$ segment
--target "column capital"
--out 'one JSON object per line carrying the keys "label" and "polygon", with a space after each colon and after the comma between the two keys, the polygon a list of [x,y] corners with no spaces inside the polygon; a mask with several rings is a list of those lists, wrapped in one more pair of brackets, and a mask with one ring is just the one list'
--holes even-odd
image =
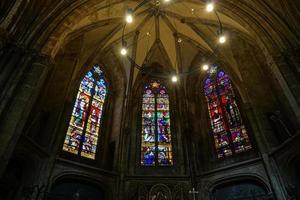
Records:
{"label": "column capital", "polygon": [[250,110],[254,108],[252,107],[251,103],[247,102],[243,103],[244,110],[245,109]]}
{"label": "column capital", "polygon": [[6,30],[0,27],[0,49],[2,49],[4,47],[7,42],[8,36]]}
{"label": "column capital", "polygon": [[285,56],[291,56],[300,55],[300,47],[295,47],[293,48],[286,49],[285,52],[284,50],[282,54]]}
{"label": "column capital", "polygon": [[1,37],[6,38],[7,38],[7,31],[1,27],[0,28],[0,38],[3,38]]}
{"label": "column capital", "polygon": [[299,68],[300,62],[300,48],[289,48],[291,49],[287,49],[279,54],[275,55],[272,55],[273,60],[277,65],[282,66],[288,66],[299,73],[300,73],[300,66]]}
{"label": "column capital", "polygon": [[54,61],[51,56],[48,55],[35,52],[33,63],[49,66],[49,67],[54,65]]}
{"label": "column capital", "polygon": [[300,47],[296,47],[298,48],[292,48],[286,49],[280,53],[279,54],[271,55],[273,58],[273,59],[275,62],[280,64],[281,63],[286,63],[288,59],[289,61],[290,59],[290,61],[294,59],[300,60]]}

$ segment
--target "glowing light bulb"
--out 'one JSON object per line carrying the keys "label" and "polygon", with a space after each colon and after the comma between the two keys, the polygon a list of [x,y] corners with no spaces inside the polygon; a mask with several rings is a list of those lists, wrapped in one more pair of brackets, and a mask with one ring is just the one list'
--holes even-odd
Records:
{"label": "glowing light bulb", "polygon": [[126,17],[126,22],[128,23],[132,23],[133,22],[133,18],[132,14],[127,14]]}
{"label": "glowing light bulb", "polygon": [[209,69],[209,65],[208,64],[204,64],[202,67],[203,70],[206,71]]}
{"label": "glowing light bulb", "polygon": [[165,4],[166,3],[170,2],[170,0],[164,0]]}
{"label": "glowing light bulb", "polygon": [[178,77],[175,75],[173,75],[171,79],[173,83],[177,82],[178,81]]}
{"label": "glowing light bulb", "polygon": [[124,47],[123,47],[120,52],[121,54],[121,55],[125,56],[127,53],[127,49]]}
{"label": "glowing light bulb", "polygon": [[212,12],[214,9],[214,5],[211,1],[210,3],[207,3],[206,8],[207,13],[208,12]]}
{"label": "glowing light bulb", "polygon": [[222,34],[219,38],[219,43],[223,44],[224,43],[226,42],[226,37],[223,35]]}

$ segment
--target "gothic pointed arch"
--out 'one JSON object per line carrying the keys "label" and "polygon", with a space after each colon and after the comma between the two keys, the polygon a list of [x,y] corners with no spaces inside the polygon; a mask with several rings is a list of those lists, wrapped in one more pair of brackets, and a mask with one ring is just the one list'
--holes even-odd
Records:
{"label": "gothic pointed arch", "polygon": [[211,129],[214,141],[216,153],[218,158],[223,158],[234,154],[239,153],[252,149],[252,146],[240,112],[237,102],[236,98],[230,78],[226,72],[217,66],[212,66],[208,72],[208,75],[204,81],[203,88],[207,103],[209,116],[210,120]]}
{"label": "gothic pointed arch", "polygon": [[167,185],[163,184],[155,184],[157,185],[153,185],[150,190],[149,195],[149,199],[153,199],[157,200],[156,199],[160,200],[160,199],[164,200],[168,200],[172,199],[172,195],[170,189]]}
{"label": "gothic pointed arch", "polygon": [[108,86],[104,76],[104,74],[99,65],[95,65],[91,70],[86,73],[80,84],[73,110],[64,142],[63,146],[63,150],[70,153],[78,155],[78,156],[90,159],[95,159],[97,150],[98,142],[100,136],[103,113],[104,104],[107,97],[108,90]]}
{"label": "gothic pointed arch", "polygon": [[222,199],[272,199],[272,194],[269,187],[268,186],[265,182],[257,177],[253,177],[249,176],[250,177],[236,177],[231,180],[229,179],[224,180],[226,181],[221,181],[216,184],[211,190],[212,198],[217,200]]}
{"label": "gothic pointed arch", "polygon": [[95,178],[88,175],[80,175],[75,173],[65,172],[54,179],[51,185],[51,188],[47,196],[47,199],[87,199],[91,200],[102,199],[112,199],[113,195],[111,191],[111,186],[105,183],[101,180]]}

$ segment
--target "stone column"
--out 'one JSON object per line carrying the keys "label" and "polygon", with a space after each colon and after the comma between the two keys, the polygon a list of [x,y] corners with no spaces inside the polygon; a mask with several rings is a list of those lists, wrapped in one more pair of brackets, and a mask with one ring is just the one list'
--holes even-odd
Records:
{"label": "stone column", "polygon": [[242,108],[243,114],[244,112],[246,116],[250,126],[251,126],[251,131],[253,132],[248,131],[249,137],[252,138],[253,144],[251,145],[256,145],[258,149],[256,150],[261,153],[265,153],[269,151],[274,144],[273,142],[273,138],[270,139],[269,136],[274,134],[269,132],[271,131],[270,130],[267,124],[263,122],[266,122],[266,118],[262,111],[260,111],[254,108],[253,107],[250,103],[244,103]]}
{"label": "stone column", "polygon": [[50,59],[45,56],[38,55],[31,59],[30,55],[28,59],[24,58],[24,60],[32,60],[32,61],[31,64],[27,65],[20,78],[17,82],[16,87],[13,92],[13,95],[10,99],[9,103],[6,105],[5,112],[3,112],[0,121],[0,139],[1,143],[0,148],[0,177],[1,177],[11,156],[20,136],[22,133],[25,124],[31,110],[34,105],[48,74],[49,70],[52,65]]}
{"label": "stone column", "polygon": [[20,62],[22,55],[21,55],[23,50],[21,50],[15,47],[11,46],[7,46],[3,48],[3,50],[2,54],[0,58],[0,69],[1,67],[0,81],[1,95],[3,94],[3,91],[6,85],[7,85],[6,82],[12,74],[14,70],[16,67],[17,62]]}
{"label": "stone column", "polygon": [[300,106],[300,53],[297,54],[296,49],[295,51],[291,50],[285,52],[282,56],[275,57],[275,59],[274,59],[286,81],[289,86],[290,89],[296,100],[298,105]]}
{"label": "stone column", "polygon": [[[274,76],[277,80],[280,86],[282,91],[287,99],[289,105],[293,111],[296,117],[297,122],[300,123],[300,80],[299,76],[300,72],[299,68],[299,64],[293,55],[295,55],[294,52],[290,54],[288,53],[283,54],[285,55],[271,56],[267,57],[268,66],[269,65]],[[284,105],[282,106],[286,106],[288,105]]]}
{"label": "stone column", "polygon": [[263,163],[268,177],[269,179],[273,195],[274,195],[276,199],[289,199],[288,196],[285,186],[278,169],[276,164],[274,160],[267,154],[262,154]]}
{"label": "stone column", "polygon": [[[3,14],[6,14],[6,16],[3,15],[2,18],[3,20],[0,20],[1,24],[0,22],[0,27],[2,27],[6,29],[12,21],[14,16],[17,12],[23,0],[14,0],[16,1],[11,1],[7,7],[8,7],[8,12]],[[0,19],[1,19],[1,15],[0,14]]]}
{"label": "stone column", "polygon": [[6,30],[0,27],[0,56],[2,53],[1,54],[3,47],[4,47],[6,42],[7,42],[7,38],[8,38]]}
{"label": "stone column", "polygon": [[1,116],[7,106],[7,104],[12,96],[14,91],[17,86],[22,75],[27,66],[32,62],[32,58],[37,54],[31,51],[25,51],[24,48],[16,45],[10,44],[6,44],[4,48],[3,47],[3,52],[0,56],[0,100],[1,98],[0,105],[0,116]]}

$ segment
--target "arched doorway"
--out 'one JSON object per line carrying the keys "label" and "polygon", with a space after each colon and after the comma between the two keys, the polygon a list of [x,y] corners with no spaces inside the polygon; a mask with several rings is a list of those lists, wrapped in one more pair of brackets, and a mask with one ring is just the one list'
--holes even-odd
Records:
{"label": "arched doorway", "polygon": [[16,199],[20,191],[20,190],[24,176],[24,170],[22,166],[22,160],[20,160],[13,158],[9,163],[7,166],[3,176],[0,180],[0,199],[7,200],[9,200]]}
{"label": "arched doorway", "polygon": [[296,158],[292,159],[292,161],[288,163],[287,174],[288,172],[289,182],[288,193],[289,193],[291,197],[293,197],[297,199],[300,199],[300,170],[299,172],[300,166],[300,158],[298,155]]}
{"label": "arched doorway", "polygon": [[300,170],[299,172],[300,166],[300,159],[296,162],[295,167],[295,169],[294,167],[296,174],[296,181],[295,186],[297,193],[296,191],[296,195],[295,193],[297,199],[300,199]]}
{"label": "arched doorway", "polygon": [[49,200],[98,200],[102,200],[106,199],[107,194],[105,192],[100,186],[95,183],[86,181],[87,180],[73,179],[61,179],[53,185],[52,189],[47,198]]}
{"label": "arched doorway", "polygon": [[240,180],[238,181],[234,181],[222,183],[216,186],[213,190],[213,199],[216,200],[249,200],[258,199],[262,200],[267,199],[271,199],[269,195],[268,196],[268,191],[265,186],[261,183],[257,181],[253,180]]}

